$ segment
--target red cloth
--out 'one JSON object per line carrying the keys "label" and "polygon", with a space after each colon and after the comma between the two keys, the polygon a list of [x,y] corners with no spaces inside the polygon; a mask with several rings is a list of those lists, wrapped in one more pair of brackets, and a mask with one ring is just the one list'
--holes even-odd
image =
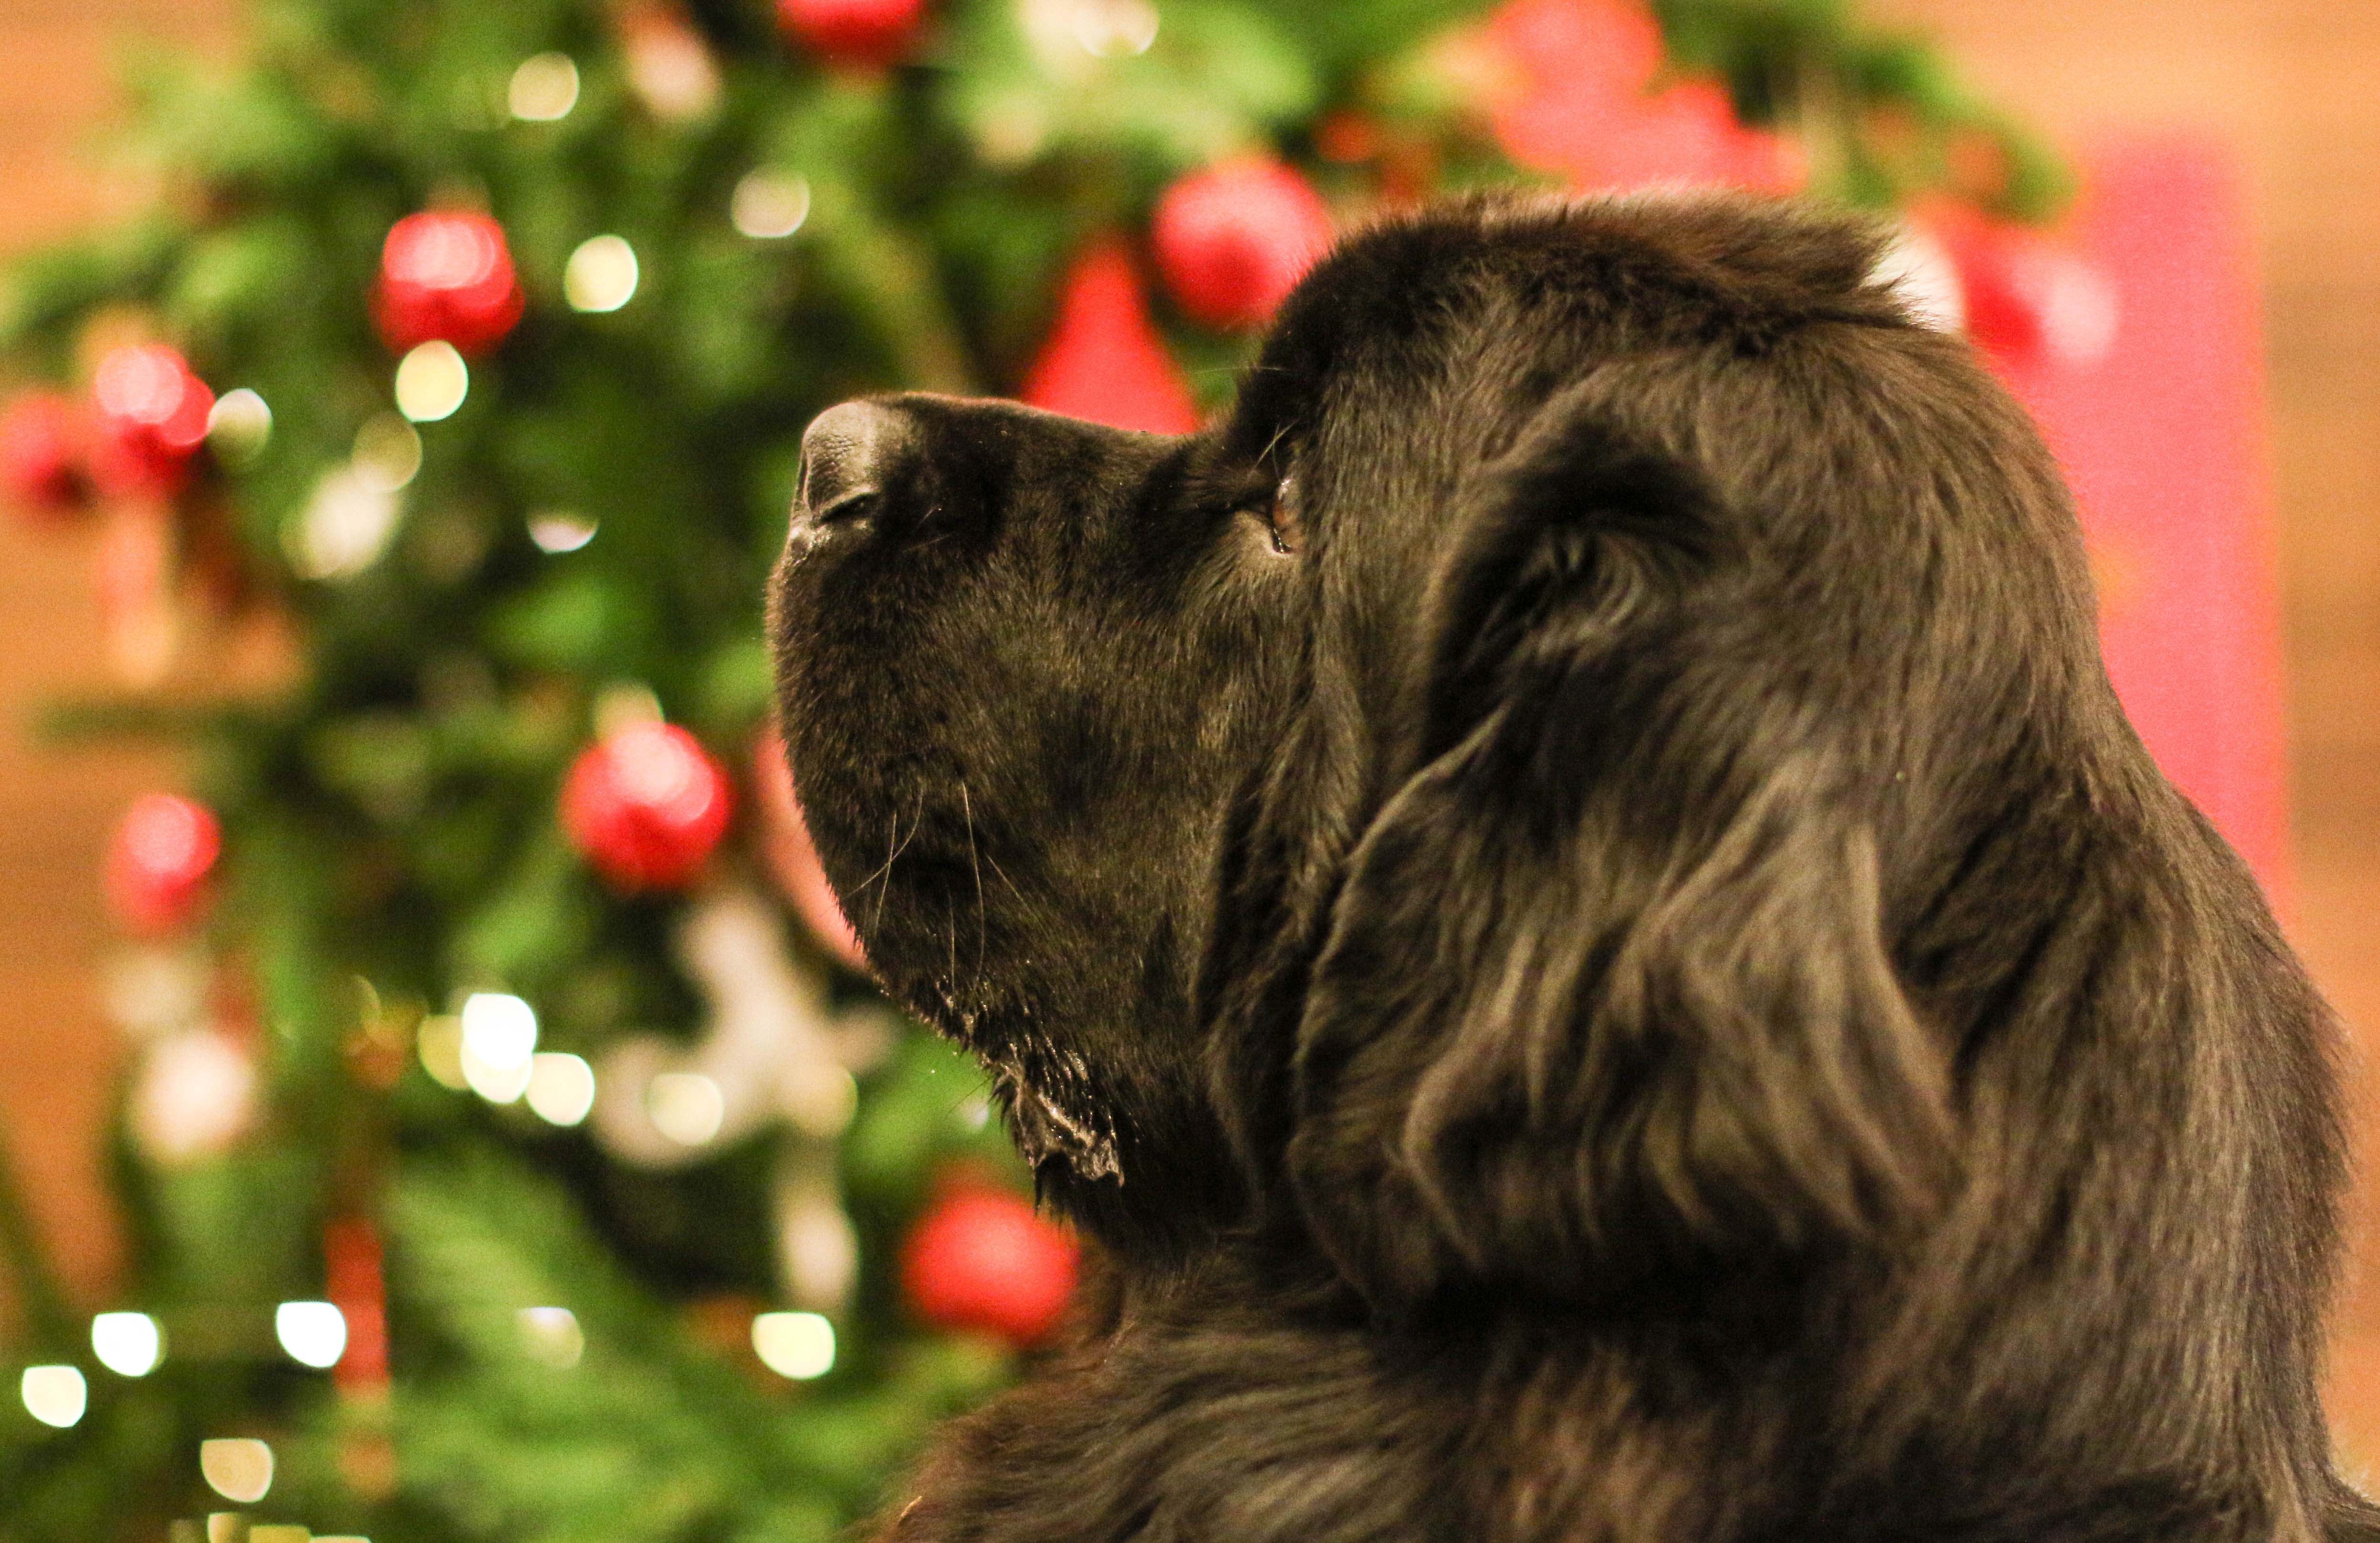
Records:
{"label": "red cloth", "polygon": [[2075,491],[2099,586],[2103,651],[2128,713],[2168,775],[2209,816],[2277,899],[2286,893],[2288,843],[2277,596],[2263,433],[2259,328],[2244,208],[2223,152],[2199,139],[2178,137],[2104,145],[2083,158],[2086,193],[2072,227],[2082,253],[2115,283],[2119,308],[2111,346],[2088,364],[2037,355],[1995,362],[2041,423]]}

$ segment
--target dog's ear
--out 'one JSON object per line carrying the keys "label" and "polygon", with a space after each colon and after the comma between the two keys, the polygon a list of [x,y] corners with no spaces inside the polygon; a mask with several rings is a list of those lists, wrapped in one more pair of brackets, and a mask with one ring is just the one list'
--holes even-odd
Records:
{"label": "dog's ear", "polygon": [[1746,528],[1683,455],[1619,431],[1611,414],[1576,400],[1552,408],[1470,501],[1460,539],[1433,576],[1411,741],[1393,753],[1389,796],[1353,855],[1307,996],[1296,1050],[1290,1173],[1317,1240],[1378,1309],[1409,1310],[1443,1293],[1506,1287],[1568,1299],[1621,1295],[1666,1304],[1917,1223],[1943,1192],[1951,1153],[1945,1055],[1903,996],[1883,938],[1873,792],[1854,784],[1838,703],[1818,700],[1808,640],[1778,636]]}

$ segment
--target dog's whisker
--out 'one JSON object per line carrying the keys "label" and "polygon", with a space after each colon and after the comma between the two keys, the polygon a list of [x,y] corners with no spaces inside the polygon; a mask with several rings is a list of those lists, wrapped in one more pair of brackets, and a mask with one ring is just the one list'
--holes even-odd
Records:
{"label": "dog's whisker", "polygon": [[974,879],[978,926],[978,945],[972,972],[980,979],[988,942],[988,921],[978,848],[972,817],[971,799],[966,784],[962,778],[959,784],[966,826],[971,867]]}
{"label": "dog's whisker", "polygon": [[[917,810],[909,833],[890,849],[884,864],[868,882],[880,881],[870,921],[870,934],[877,932],[885,895],[890,890],[890,873],[898,857],[914,840],[922,826],[927,797],[926,791],[919,791]],[[888,828],[888,837],[897,827],[897,814],[893,825]]]}

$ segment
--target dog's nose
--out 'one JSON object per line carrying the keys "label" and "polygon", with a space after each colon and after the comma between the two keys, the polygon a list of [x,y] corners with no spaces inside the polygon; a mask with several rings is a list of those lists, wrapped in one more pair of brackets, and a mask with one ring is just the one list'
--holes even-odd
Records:
{"label": "dog's nose", "polygon": [[822,523],[862,513],[881,492],[916,444],[918,433],[913,418],[896,408],[869,401],[852,401],[830,408],[808,424],[802,440],[803,468],[798,501],[812,520]]}

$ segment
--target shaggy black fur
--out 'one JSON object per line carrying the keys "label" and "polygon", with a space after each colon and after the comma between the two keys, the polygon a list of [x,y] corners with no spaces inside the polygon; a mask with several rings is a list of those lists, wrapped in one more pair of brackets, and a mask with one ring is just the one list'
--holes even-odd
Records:
{"label": "shaggy black fur", "polygon": [[1350,239],[1291,298],[1227,423],[1182,440],[1121,432],[1002,404],[906,395],[820,419],[773,613],[787,742],[825,864],[889,989],[988,1062],[1047,1193],[1111,1260],[1081,1338],[1025,1388],[956,1425],[888,1529],[904,1542],[2031,1543],[2380,1537],[2380,1524],[2332,1475],[2315,1387],[2341,1166],[2326,1017],[2239,861],[2151,764],[2107,685],[2070,499],[2033,428],[1956,340],[1914,325],[1873,273],[1876,235],[1844,219],[1732,200],[1461,205]]}

